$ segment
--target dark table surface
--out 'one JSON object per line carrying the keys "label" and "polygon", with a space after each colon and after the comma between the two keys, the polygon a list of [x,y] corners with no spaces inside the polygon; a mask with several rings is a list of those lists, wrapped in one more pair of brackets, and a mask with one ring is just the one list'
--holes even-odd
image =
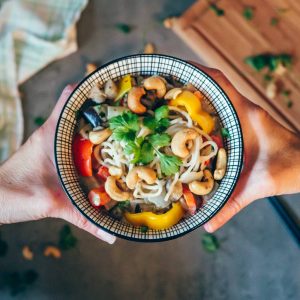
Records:
{"label": "dark table surface", "polygon": [[[53,260],[42,255],[43,246],[47,243],[57,241],[59,230],[65,222],[58,220],[46,220],[6,226],[1,227],[2,238],[9,243],[9,252],[5,258],[0,258],[0,271],[7,272],[35,269],[39,274],[37,282],[26,291],[16,297],[11,297],[7,290],[0,291],[0,299],[167,299],[283,299],[300,299],[300,264],[299,249],[268,202],[263,199],[251,205],[215,234],[221,243],[220,249],[214,253],[206,253],[200,241],[204,231],[199,229],[184,237],[169,242],[150,244],[144,244],[118,240],[114,246],[107,245],[77,228],[72,229],[79,241],[77,248],[64,252],[61,260]],[[102,0],[90,1],[78,24],[79,51],[66,58],[51,64],[32,78],[21,87],[25,118],[26,138],[37,128],[33,121],[36,116],[48,116],[64,86],[68,83],[79,81],[83,77],[86,62],[104,63],[115,58],[142,51],[144,41],[154,42],[159,52],[169,54],[191,60],[199,60],[173,33],[162,27],[160,20],[170,15],[179,14],[194,1],[181,1],[161,0],[143,1]],[[114,24],[118,22],[131,23],[135,29],[127,36],[116,30]],[[35,253],[34,261],[25,261],[20,251],[24,245],[30,245]],[[287,200],[299,212],[300,205],[296,194]]]}

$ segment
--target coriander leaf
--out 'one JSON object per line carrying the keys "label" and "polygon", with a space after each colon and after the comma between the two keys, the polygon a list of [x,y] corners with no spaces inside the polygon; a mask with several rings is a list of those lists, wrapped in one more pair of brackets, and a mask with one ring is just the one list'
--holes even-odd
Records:
{"label": "coriander leaf", "polygon": [[112,135],[115,140],[120,141],[128,142],[129,141],[134,141],[136,134],[136,132],[132,130],[127,130],[126,128],[122,129],[123,128],[118,128],[113,131],[113,135]]}
{"label": "coriander leaf", "polygon": [[244,8],[243,15],[246,20],[252,20],[254,15],[254,8],[249,6],[248,6]]}
{"label": "coriander leaf", "polygon": [[140,230],[142,233],[146,233],[148,231],[148,227],[146,226],[142,226],[141,225]]}
{"label": "coriander leaf", "polygon": [[216,236],[212,234],[206,233],[204,233],[202,237],[202,244],[204,249],[208,252],[213,252],[217,251],[220,247],[219,241],[218,240]]}
{"label": "coriander leaf", "polygon": [[46,121],[44,117],[39,116],[34,119],[34,123],[38,126],[42,126],[44,123]]}
{"label": "coriander leaf", "polygon": [[142,145],[141,147],[140,156],[138,162],[139,162],[143,164],[147,164],[151,162],[154,158],[154,156],[153,149],[150,143],[145,141]]}
{"label": "coriander leaf", "polygon": [[128,209],[130,206],[130,202],[131,201],[128,200],[124,201],[118,202],[117,207],[118,207],[123,210]]}
{"label": "coriander leaf", "polygon": [[75,247],[77,243],[77,238],[72,234],[71,229],[69,225],[64,225],[60,231],[59,234],[59,247],[64,250],[68,250]]}
{"label": "coriander leaf", "polygon": [[154,116],[146,116],[143,120],[143,125],[150,129],[150,130],[154,131],[157,125],[157,124],[156,120]]}
{"label": "coriander leaf", "polygon": [[118,23],[115,25],[116,29],[117,29],[125,34],[127,34],[131,32],[132,28],[130,25],[123,23]]}
{"label": "coriander leaf", "polygon": [[166,105],[164,105],[156,109],[154,113],[155,114],[155,118],[158,122],[159,121],[164,118],[168,118],[169,114],[169,107]]}
{"label": "coriander leaf", "polygon": [[223,16],[225,14],[224,10],[218,7],[217,4],[213,3],[212,2],[209,6],[210,9],[218,16]]}
{"label": "coriander leaf", "polygon": [[148,139],[153,148],[159,149],[160,147],[164,147],[169,145],[171,140],[171,136],[166,133],[162,133],[164,134],[152,134],[148,136]]}
{"label": "coriander leaf", "polygon": [[286,103],[287,107],[290,108],[294,105],[293,104],[292,100],[288,99],[288,101]]}
{"label": "coriander leaf", "polygon": [[173,175],[179,171],[179,167],[181,166],[182,162],[178,157],[173,155],[169,155],[163,154],[157,151],[158,154],[160,159],[161,171],[167,176]]}
{"label": "coriander leaf", "polygon": [[278,56],[278,57],[281,63],[286,67],[290,67],[292,64],[292,56],[289,54],[284,53],[279,55]]}
{"label": "coriander leaf", "polygon": [[160,133],[166,130],[170,125],[170,120],[165,118],[163,119],[161,119],[158,123],[156,128],[156,132]]}
{"label": "coriander leaf", "polygon": [[266,55],[255,55],[257,56],[252,56],[248,57],[245,59],[245,63],[247,64],[255,70],[258,71],[262,70],[262,69],[268,65],[268,60]]}
{"label": "coriander leaf", "polygon": [[274,26],[278,25],[279,21],[279,19],[275,17],[271,18],[270,24],[272,25],[270,26]]}
{"label": "coriander leaf", "polygon": [[123,127],[129,130],[137,131],[139,130],[138,117],[137,115],[130,112],[124,112],[122,115],[116,116],[109,119],[109,128],[113,130],[120,127],[123,128]]}
{"label": "coriander leaf", "polygon": [[282,93],[283,96],[288,97],[291,93],[291,91],[289,90],[283,90]]}
{"label": "coriander leaf", "polygon": [[273,80],[273,77],[271,75],[267,73],[268,74],[265,74],[263,78],[265,80],[263,81],[269,82]]}
{"label": "coriander leaf", "polygon": [[228,129],[223,127],[222,129],[221,127],[221,133],[222,137],[226,138],[230,138],[230,134],[228,130]]}

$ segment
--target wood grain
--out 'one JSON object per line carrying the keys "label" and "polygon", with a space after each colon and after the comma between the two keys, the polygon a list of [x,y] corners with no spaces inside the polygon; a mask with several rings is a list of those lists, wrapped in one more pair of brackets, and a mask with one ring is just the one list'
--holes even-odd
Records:
{"label": "wood grain", "polygon": [[[214,11],[209,8],[209,1],[197,1],[181,17],[173,19],[172,28],[176,34],[182,38],[194,51],[212,67],[220,69],[224,72],[238,89],[251,100],[268,110],[278,121],[296,132],[300,132],[300,64],[299,60],[300,54],[299,40],[300,36],[300,1],[288,0],[243,0],[239,1],[225,0],[216,1],[217,5],[225,11],[225,16],[217,16]],[[294,105],[288,109],[285,99],[280,92],[274,99],[269,99],[266,95],[266,84],[261,73],[252,70],[244,61],[246,57],[263,53],[271,53],[275,54],[286,53],[293,55],[293,66],[286,74],[278,79],[284,88],[291,92],[290,97]],[[254,11],[253,19],[247,21],[242,14],[246,6],[252,7]],[[271,25],[271,18],[277,18],[280,22],[275,26]]]}

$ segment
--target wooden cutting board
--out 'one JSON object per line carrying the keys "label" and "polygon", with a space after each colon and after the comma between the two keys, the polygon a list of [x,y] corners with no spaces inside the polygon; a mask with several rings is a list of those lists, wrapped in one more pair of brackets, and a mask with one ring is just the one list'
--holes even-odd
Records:
{"label": "wooden cutting board", "polygon": [[[205,0],[199,0],[178,18],[171,18],[169,24],[175,33],[184,41],[211,67],[221,69],[239,90],[244,95],[270,112],[280,122],[296,132],[300,133],[300,11],[300,0],[225,0],[213,1],[220,9],[224,10],[224,16],[217,16],[216,12],[210,8],[211,1]],[[289,91],[290,95],[286,97],[279,91],[273,100],[266,95],[267,82],[263,78],[262,73],[254,70],[244,62],[245,58],[262,53],[269,53],[276,54],[287,53],[293,55],[293,61],[291,69],[283,75],[277,78],[285,90]],[[253,7],[253,17],[250,21],[242,15],[246,7]],[[287,107],[287,97],[291,100],[293,104],[291,108]],[[276,18],[279,23],[271,25],[272,18]]]}

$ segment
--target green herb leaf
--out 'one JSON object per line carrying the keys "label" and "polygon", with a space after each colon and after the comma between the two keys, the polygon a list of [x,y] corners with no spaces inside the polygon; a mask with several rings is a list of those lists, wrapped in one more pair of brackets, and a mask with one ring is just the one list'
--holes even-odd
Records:
{"label": "green herb leaf", "polygon": [[275,17],[272,17],[270,21],[271,26],[275,26],[278,25],[279,21],[279,19]]}
{"label": "green herb leaf", "polygon": [[134,141],[134,140],[136,136],[136,131],[125,129],[127,128],[118,128],[113,131],[113,135],[112,135],[115,140],[120,141],[128,142],[130,141]]}
{"label": "green herb leaf", "polygon": [[230,138],[230,134],[228,130],[228,129],[223,127],[222,129],[221,127],[221,133],[222,137],[226,138]]}
{"label": "green herb leaf", "polygon": [[269,82],[273,80],[272,74],[271,76],[268,72],[267,74],[264,75],[263,78],[265,82]]}
{"label": "green herb leaf", "polygon": [[164,147],[169,145],[171,141],[171,136],[166,133],[162,133],[164,134],[152,134],[148,136],[148,139],[150,143],[153,147],[154,148],[159,149],[160,147]]}
{"label": "green herb leaf", "polygon": [[151,162],[154,158],[154,156],[153,149],[150,143],[145,141],[142,145],[141,147],[140,156],[138,162],[143,164],[147,164]]}
{"label": "green herb leaf", "polygon": [[208,252],[213,252],[217,251],[220,247],[219,241],[218,240],[216,236],[212,234],[208,233],[204,233],[202,237],[202,244],[204,249]]}
{"label": "green herb leaf", "polygon": [[42,126],[46,120],[44,117],[38,116],[39,117],[35,117],[34,122],[37,126]]}
{"label": "green herb leaf", "polygon": [[178,157],[173,155],[169,155],[163,154],[157,151],[158,154],[160,159],[161,170],[166,176],[170,176],[178,172],[179,170],[180,165],[181,167],[182,162]]}
{"label": "green herb leaf", "polygon": [[164,119],[161,119],[158,123],[155,131],[159,133],[164,132],[170,125],[170,120],[166,118],[162,118]]}
{"label": "green herb leaf", "polygon": [[293,104],[292,100],[289,99],[286,103],[287,107],[290,108],[294,105]]}
{"label": "green herb leaf", "polygon": [[123,210],[125,210],[129,208],[130,206],[130,202],[131,201],[128,200],[124,201],[118,202],[117,207],[118,207]]}
{"label": "green herb leaf", "polygon": [[223,16],[225,14],[224,10],[218,7],[216,3],[211,3],[209,6],[210,9],[218,16]]}
{"label": "green herb leaf", "polygon": [[118,23],[115,25],[116,29],[117,29],[122,32],[122,33],[127,34],[131,32],[132,28],[130,25],[123,23]]}
{"label": "green herb leaf", "polygon": [[148,116],[144,117],[143,121],[143,125],[150,129],[150,130],[154,131],[157,126],[157,122],[154,116]]}
{"label": "green herb leaf", "polygon": [[77,243],[77,238],[72,234],[71,229],[69,225],[64,225],[60,231],[59,234],[59,247],[63,250],[68,250],[75,247]]}
{"label": "green herb leaf", "polygon": [[255,55],[257,56],[252,56],[248,57],[245,59],[245,63],[247,64],[255,70],[258,71],[262,70],[262,69],[268,65],[268,60],[266,56],[264,55]]}
{"label": "green herb leaf", "polygon": [[164,105],[156,109],[154,113],[155,114],[155,118],[158,122],[159,121],[164,118],[168,118],[169,114],[169,107],[166,105]]}
{"label": "green herb leaf", "polygon": [[141,225],[140,230],[142,233],[146,233],[148,231],[148,227],[146,226],[142,226]]}
{"label": "green herb leaf", "polygon": [[291,92],[290,90],[283,90],[282,93],[282,95],[286,97],[290,96]]}
{"label": "green herb leaf", "polygon": [[249,6],[248,6],[244,8],[243,15],[246,20],[252,20],[254,15],[254,8]]}

